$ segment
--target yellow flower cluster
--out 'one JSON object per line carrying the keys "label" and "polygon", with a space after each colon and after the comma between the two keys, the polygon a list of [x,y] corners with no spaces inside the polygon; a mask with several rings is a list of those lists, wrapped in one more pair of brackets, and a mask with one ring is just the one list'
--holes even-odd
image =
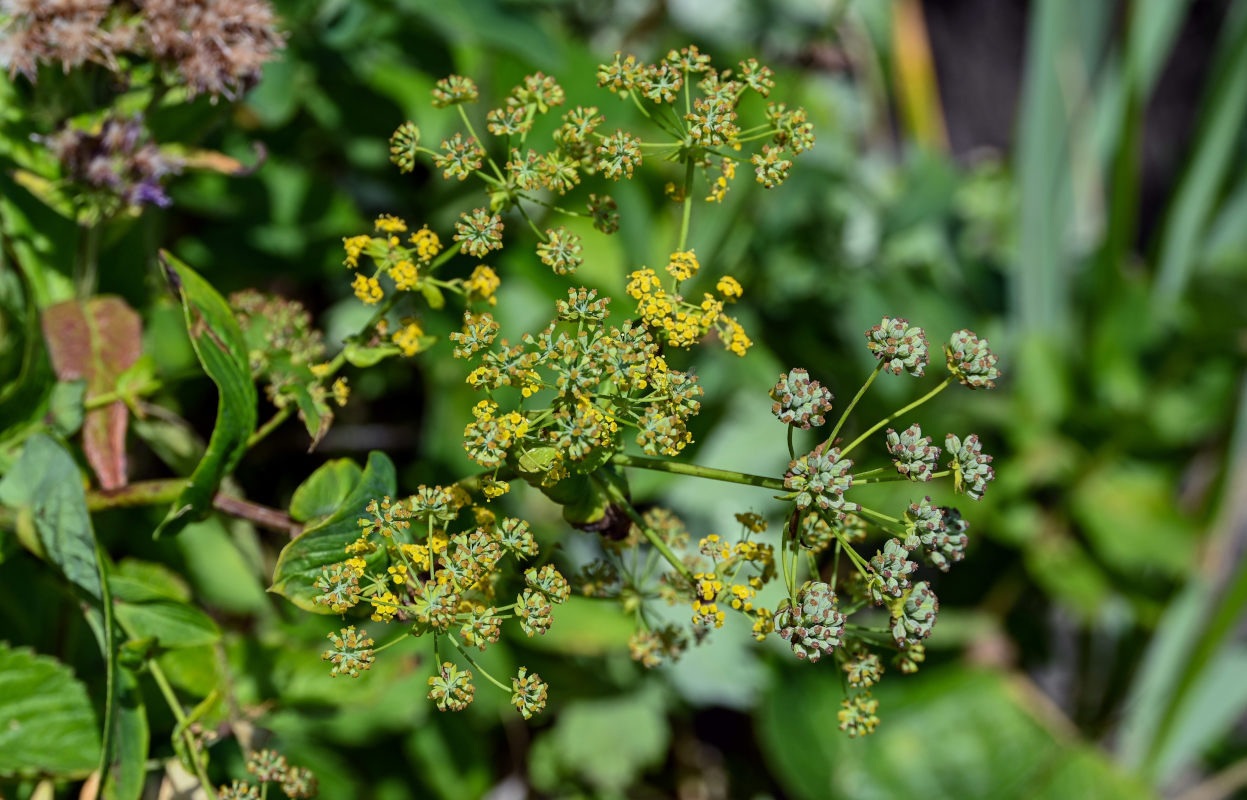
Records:
{"label": "yellow flower cluster", "polygon": [[400,549],[408,561],[415,565],[417,569],[424,570],[428,570],[430,566],[429,552],[427,547],[422,544],[410,543],[404,543],[400,545]]}
{"label": "yellow flower cluster", "polygon": [[743,289],[740,283],[733,277],[729,275],[722,276],[716,285],[716,289],[726,300],[730,302],[740,298],[743,294]]}
{"label": "yellow flower cluster", "polygon": [[425,226],[411,235],[409,247],[402,244],[398,235],[409,230],[405,221],[392,215],[380,215],[374,224],[376,236],[360,235],[343,238],[343,247],[345,252],[344,265],[353,270],[359,270],[361,255],[368,255],[372,260],[375,268],[372,277],[357,271],[351,287],[362,302],[370,305],[378,303],[385,295],[378,278],[383,272],[388,274],[399,291],[411,291],[418,288],[422,267],[427,267],[442,249],[439,237]]}
{"label": "yellow flower cluster", "polygon": [[500,284],[500,280],[493,269],[485,265],[478,265],[464,282],[463,287],[467,293],[469,301],[485,301],[492,305],[497,305],[497,300],[495,294]]}
{"label": "yellow flower cluster", "polygon": [[369,278],[361,273],[356,273],[352,286],[355,295],[364,303],[368,305],[373,305],[377,303],[384,297],[384,293],[380,286],[378,279],[374,277]]}
{"label": "yellow flower cluster", "polygon": [[344,377],[338,377],[332,385],[331,390],[333,398],[339,407],[345,406],[348,400],[350,392],[349,385]]}
{"label": "yellow flower cluster", "polygon": [[418,323],[412,321],[393,334],[392,340],[402,351],[404,356],[412,356],[419,352],[424,331]]}
{"label": "yellow flower cluster", "polygon": [[391,591],[386,591],[368,599],[373,607],[373,612],[370,619],[379,622],[388,622],[392,620],[398,609],[398,599]]}
{"label": "yellow flower cluster", "polygon": [[722,163],[721,174],[713,183],[710,193],[705,199],[709,202],[722,203],[729,188],[729,181],[735,178],[736,170],[736,162],[730,159],[724,158]]}
{"label": "yellow flower cluster", "polygon": [[754,607],[752,602],[756,595],[756,590],[750,587],[738,584],[734,584],[730,588],[731,597],[730,602],[732,608],[740,611],[747,612],[752,611]]}
{"label": "yellow flower cluster", "polygon": [[722,626],[725,619],[725,613],[718,608],[715,600],[724,587],[723,583],[718,577],[716,573],[703,573],[694,574],[696,596],[692,603],[693,616],[692,621],[694,625],[717,628]]}
{"label": "yellow flower cluster", "polygon": [[672,253],[666,271],[674,277],[677,282],[687,280],[697,274],[700,266],[693,250]]}
{"label": "yellow flower cluster", "polygon": [[710,534],[700,540],[698,546],[701,553],[706,556],[716,560],[725,560],[731,556],[732,548],[727,542],[724,542],[718,534]]}
{"label": "yellow flower cluster", "polygon": [[735,519],[748,531],[754,533],[760,533],[765,531],[767,527],[766,519],[755,512],[744,512],[735,514]]}
{"label": "yellow flower cluster", "polygon": [[502,496],[510,491],[510,483],[504,480],[500,480],[490,477],[481,478],[481,489],[487,500],[492,500]]}
{"label": "yellow flower cluster", "polygon": [[[679,347],[691,347],[714,329],[728,350],[740,356],[744,355],[752,343],[737,320],[723,313],[725,302],[732,301],[742,295],[740,283],[730,276],[721,277],[716,287],[723,299],[706,292],[698,305],[687,302],[679,294],[669,294],[663,289],[656,273],[650,268],[642,268],[631,273],[625,290],[637,303],[636,312],[647,327],[665,332],[668,345]],[[672,253],[666,269],[678,283],[695,275],[700,267],[692,251]]]}

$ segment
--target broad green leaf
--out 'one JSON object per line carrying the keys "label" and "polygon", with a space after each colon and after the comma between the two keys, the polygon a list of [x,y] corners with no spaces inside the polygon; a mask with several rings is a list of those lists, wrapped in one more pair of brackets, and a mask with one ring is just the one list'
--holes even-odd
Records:
{"label": "broad green leaf", "polygon": [[218,388],[218,408],[216,422],[205,454],[169,514],[156,531],[157,535],[178,533],[190,521],[203,518],[210,512],[212,499],[222,479],[231,472],[245,452],[247,441],[255,429],[257,418],[257,395],[251,376],[245,339],[227,303],[213,287],[193,270],[165,251],[161,253],[167,276],[182,299],[187,329],[200,364]]}
{"label": "broad green leaf", "polygon": [[170,649],[193,647],[211,644],[220,639],[220,630],[207,614],[191,605],[177,601],[162,599],[136,603],[118,601],[115,605],[116,618],[129,637],[137,639],[154,639],[159,646]]}
{"label": "broad green leaf", "polygon": [[199,646],[174,649],[160,655],[156,660],[171,684],[193,696],[203,698],[207,697],[220,686],[223,679],[222,666],[213,645]]}
{"label": "broad green leaf", "polygon": [[[120,375],[135,364],[139,357],[141,345],[141,324],[138,314],[119,297],[101,296],[85,301],[70,300],[44,309],[41,321],[51,360],[58,378],[63,381],[82,380],[87,381],[87,400],[115,391]],[[125,445],[128,411],[124,401],[116,400],[108,405],[87,411],[84,424],[83,448],[88,461],[98,477],[101,488],[114,490],[126,484],[126,456]]]}
{"label": "broad green leaf", "polygon": [[264,581],[268,578],[260,554],[247,552],[243,542],[233,530],[242,523],[227,521],[218,515],[201,522],[189,525],[178,538],[178,546],[185,564],[185,575],[195,587],[196,596],[210,606],[233,614],[265,616],[271,611],[272,604],[264,589]]}
{"label": "broad green leaf", "polygon": [[0,775],[10,776],[24,771],[67,777],[82,777],[98,765],[100,745],[99,733],[93,708],[85,688],[66,666],[49,657],[38,655],[26,649],[15,649],[0,641]]}
{"label": "broad green leaf", "polygon": [[553,728],[541,735],[535,743],[530,759],[534,786],[542,791],[553,792],[565,776],[582,781],[600,793],[618,793],[624,791],[643,771],[663,763],[671,735],[663,708],[660,690],[652,686],[632,696],[598,700],[580,700],[572,702],[562,709]]}
{"label": "broad green leaf", "polygon": [[57,441],[42,433],[28,438],[17,464],[0,481],[0,502],[18,510],[20,515],[32,521],[42,555],[62,571],[67,579],[97,602],[102,596],[101,581],[95,550],[95,542],[80,472],[72,457]]}
{"label": "broad green leaf", "polygon": [[[322,567],[343,561],[345,557],[345,547],[359,537],[360,530],[357,522],[369,501],[396,493],[395,467],[386,455],[375,451],[370,453],[362,476],[332,515],[306,530],[284,547],[279,556],[270,590],[285,597],[299,607],[311,612],[327,614],[332,613],[329,608],[315,604],[314,599],[320,592],[313,585]],[[374,568],[387,557],[382,549],[367,557]]]}
{"label": "broad green leaf", "polygon": [[351,459],[343,458],[328,461],[318,468],[295,489],[290,504],[289,513],[295,521],[306,523],[333,513],[346,498],[353,487],[357,484],[363,473],[362,469]]}
{"label": "broad green leaf", "polygon": [[191,594],[183,578],[175,572],[161,564],[130,558],[123,560],[110,570],[109,577],[110,586],[113,596],[119,600],[132,603],[139,603],[159,600],[190,601]]}
{"label": "broad green leaf", "polygon": [[116,704],[117,722],[114,730],[112,766],[103,793],[105,800],[137,800],[142,796],[150,743],[150,733],[145,706],[137,675],[131,669],[119,668]]}

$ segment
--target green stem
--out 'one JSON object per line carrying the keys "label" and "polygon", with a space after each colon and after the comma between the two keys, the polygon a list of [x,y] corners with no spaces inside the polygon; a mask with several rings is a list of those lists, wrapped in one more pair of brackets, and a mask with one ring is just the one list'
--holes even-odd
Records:
{"label": "green stem", "polygon": [[[470,136],[475,139],[482,148],[484,147],[483,141],[476,133],[474,127],[467,115],[463,104],[457,104],[456,107],[462,120],[464,123]],[[505,181],[503,174],[493,158],[486,153],[486,159],[497,177],[501,181]]]}
{"label": "green stem", "polygon": [[833,525],[832,531],[843,551],[849,555],[850,559],[854,565],[863,576],[869,578],[871,570],[868,562],[859,554],[855,550],[839,531]]}
{"label": "green stem", "polygon": [[881,513],[867,507],[861,506],[858,511],[858,513],[883,521],[898,525],[902,524],[901,520]]}
{"label": "green stem", "polygon": [[170,683],[155,659],[149,659],[146,663],[149,672],[157,684],[166,702],[175,718],[196,775],[207,797],[212,797],[216,794],[208,777],[198,749],[188,726],[189,721]]}
{"label": "green stem", "polygon": [[520,213],[534,232],[540,242],[544,243],[548,241],[548,237],[537,225],[520,203],[516,202],[515,207]]}
{"label": "green stem", "polygon": [[85,300],[91,297],[95,293],[98,279],[98,256],[102,225],[102,221],[80,226],[84,229],[81,236],[76,274],[75,288],[78,299]]}
{"label": "green stem", "polygon": [[597,486],[605,492],[613,501],[619,505],[638,527],[650,543],[687,582],[694,583],[693,575],[690,569],[683,563],[663,540],[655,533],[631,504],[627,500],[616,486],[607,483],[594,473],[591,478]]}
{"label": "green stem", "polygon": [[294,405],[290,404],[280,409],[249,437],[246,443],[247,448],[250,449],[264,439],[289,418],[293,411]]}
{"label": "green stem", "polygon": [[787,427],[787,447],[791,461],[796,459],[793,438],[794,426],[790,423]]}
{"label": "green stem", "polygon": [[863,433],[840,452],[842,457],[846,455],[869,437],[885,425],[904,414],[920,406],[935,396],[950,384],[953,376],[949,376],[925,395],[884,418]]}
{"label": "green stem", "polygon": [[99,769],[99,786],[105,786],[112,761],[112,752],[117,709],[116,704],[116,666],[117,654],[113,602],[108,571],[103,550],[97,539],[95,546],[95,555],[101,582],[101,596],[103,608],[106,667],[105,709]]}
{"label": "green stem", "polygon": [[454,636],[448,636],[453,646],[468,663],[472,667],[493,684],[508,694],[512,693],[513,689],[497,680],[474,659],[459,642]]}
{"label": "green stem", "polygon": [[888,644],[894,647],[896,646],[896,642],[889,631],[863,626],[851,623],[846,623],[845,628],[851,631],[855,636],[872,641],[877,644]]}
{"label": "green stem", "polygon": [[373,653],[375,654],[390,648],[408,638],[411,634],[405,631],[389,641],[379,646],[373,648]]}
{"label": "green stem", "polygon": [[695,170],[695,163],[690,158],[686,165],[684,184],[684,194],[681,227],[676,251],[681,252],[685,250],[690,226],[692,203],[692,186]]}
{"label": "green stem", "polygon": [[852,411],[884,367],[884,361],[879,361],[874,369],[843,412],[827,439],[825,446],[828,447],[832,446],[843,425]]}
{"label": "green stem", "polygon": [[619,453],[612,457],[612,461],[620,466],[631,467],[691,476],[731,483],[750,485],[777,491],[786,491],[783,480],[733,471],[642,456],[635,456]]}
{"label": "green stem", "polygon": [[[875,484],[887,482],[893,482],[911,479],[903,475],[894,475],[885,477],[877,478],[859,479],[858,476],[854,476],[854,485],[865,484]],[[930,480],[945,477],[953,473],[951,470],[945,470],[935,473],[931,473]]]}
{"label": "green stem", "polygon": [[108,406],[117,401],[125,401],[128,405],[134,400],[140,397],[145,397],[158,391],[164,387],[163,381],[156,380],[141,387],[124,393],[116,390],[92,396],[84,401],[83,408],[85,412]]}

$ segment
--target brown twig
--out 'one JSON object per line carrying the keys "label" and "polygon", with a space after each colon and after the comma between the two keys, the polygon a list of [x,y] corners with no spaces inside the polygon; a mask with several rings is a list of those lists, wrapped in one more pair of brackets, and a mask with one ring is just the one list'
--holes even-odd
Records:
{"label": "brown twig", "polygon": [[[111,509],[158,505],[174,502],[189,482],[185,479],[162,479],[136,482],[114,490],[94,490],[86,492],[86,505],[89,511],[93,512]],[[218,492],[213,499],[213,507],[224,514],[249,521],[261,527],[287,534],[292,538],[302,532],[302,525],[294,520],[285,512]],[[12,528],[16,523],[16,516],[13,510],[0,507],[0,528]]]}

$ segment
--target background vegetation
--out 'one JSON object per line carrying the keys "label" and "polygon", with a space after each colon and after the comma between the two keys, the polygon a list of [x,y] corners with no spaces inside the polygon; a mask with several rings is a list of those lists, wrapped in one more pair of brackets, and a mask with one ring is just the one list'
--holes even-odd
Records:
{"label": "background vegetation", "polygon": [[[1230,797],[1247,785],[1247,651],[1242,622],[1247,599],[1247,305],[1247,4],[1180,1],[1016,4],[1016,46],[977,56],[974,36],[938,38],[958,4],[827,2],[680,3],[278,1],[289,42],[239,105],[198,102],[150,120],[163,139],[204,130],[203,145],[260,167],[245,177],[196,172],[171,184],[172,205],[102,245],[99,287],[140,309],[161,375],[188,375],[159,395],[191,425],[136,424],[133,476],[164,477],[168,453],[195,454],[216,410],[154,256],[167,246],[225,293],[252,286],[303,300],[334,342],[359,326],[361,309],[343,278],[340,243],[384,211],[446,231],[469,200],[427,169],[401,176],[388,162],[387,136],[408,118],[436,141],[446,118],[426,110],[432,81],[451,72],[474,76],[485,95],[500,95],[533,69],[556,75],[572,96],[591,91],[596,64],[618,49],[649,55],[693,41],[724,63],[756,55],[816,123],[818,144],[779,192],[739,180],[724,207],[699,218],[691,245],[749,288],[755,348],[743,362],[721,352],[698,353],[695,366],[707,391],[693,456],[699,463],[763,473],[782,467],[766,392],[780,371],[800,365],[845,399],[872,365],[861,333],[887,313],[938,331],[968,327],[991,339],[1006,373],[1000,389],[966,408],[944,395],[928,411],[936,429],[961,429],[972,413],[1000,477],[975,512],[969,557],[936,587],[943,606],[922,672],[884,685],[878,734],[850,741],[835,730],[839,678],[728,628],[672,666],[646,673],[627,658],[628,624],[572,602],[547,638],[503,643],[554,686],[546,715],[526,724],[485,692],[464,715],[438,715],[426,700],[420,651],[385,661],[360,681],[331,681],[318,656],[327,625],[265,592],[281,537],[223,517],[192,525],[177,538],[150,540],[165,509],[110,510],[95,522],[111,557],[169,565],[224,633],[219,642],[162,657],[170,681],[188,701],[230,683],[240,738],[267,736],[295,762],[316,765],[324,797],[628,796],[857,798],[878,797]],[[464,424],[472,392],[433,392],[458,365],[394,359],[358,377],[353,398],[315,453],[297,423],[278,430],[243,461],[235,481],[250,500],[285,509],[296,486],[327,458],[384,450],[397,462],[401,487],[468,472],[459,441],[436,432]],[[59,657],[93,690],[103,678],[75,601],[6,533],[0,532],[0,610],[7,642]],[[580,281],[618,297],[628,269],[664,258],[675,217],[655,186],[620,185],[621,234],[588,240]],[[632,487],[644,502],[670,504],[696,532],[720,529],[768,495],[651,480]],[[503,327],[529,329],[542,320],[559,279],[518,249],[501,256]],[[142,684],[157,756],[169,757],[173,724],[153,685]],[[964,64],[993,58],[1001,76],[979,96],[1016,100],[1013,110],[975,101]],[[229,742],[214,750],[214,774],[241,776],[241,753]],[[48,212],[31,223],[52,241],[73,241],[72,225]],[[526,510],[551,543],[561,521],[535,499]],[[31,797],[34,780],[0,779],[0,795]],[[1183,95],[1179,125],[1157,116],[1157,102]],[[7,175],[2,190],[10,207],[34,208]],[[21,758],[0,746],[0,776]],[[882,381],[879,409],[902,399]]]}

